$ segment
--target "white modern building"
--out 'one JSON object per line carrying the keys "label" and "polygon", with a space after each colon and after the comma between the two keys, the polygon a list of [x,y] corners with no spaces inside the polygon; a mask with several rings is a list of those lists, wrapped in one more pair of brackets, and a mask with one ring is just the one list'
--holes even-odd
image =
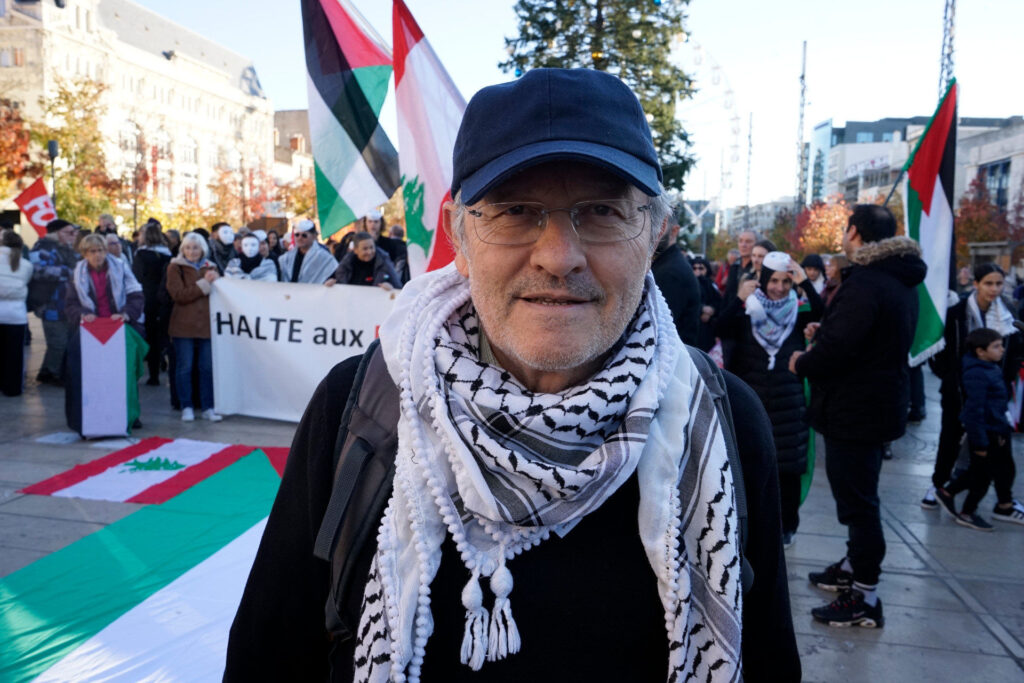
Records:
{"label": "white modern building", "polygon": [[52,95],[58,77],[68,80],[93,79],[106,84],[106,114],[100,125],[107,143],[105,151],[111,178],[132,179],[137,168],[145,168],[147,180],[142,192],[158,199],[167,211],[193,200],[206,207],[211,201],[209,186],[222,171],[244,172],[247,178],[260,170],[271,173],[274,156],[273,107],[261,89],[251,60],[193,32],[129,0],[0,0],[0,94],[18,103],[27,119],[41,119],[40,98]]}

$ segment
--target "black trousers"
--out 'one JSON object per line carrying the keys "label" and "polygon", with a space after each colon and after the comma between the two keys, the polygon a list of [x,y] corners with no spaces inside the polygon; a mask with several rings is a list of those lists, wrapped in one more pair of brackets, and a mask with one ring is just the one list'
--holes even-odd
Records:
{"label": "black trousers", "polygon": [[964,432],[959,418],[962,407],[962,401],[959,391],[955,389],[941,394],[941,409],[942,413],[939,442],[932,478],[933,485],[937,487],[944,487],[951,477],[952,471],[960,452],[960,443]]}
{"label": "black trousers", "polygon": [[1012,502],[1012,486],[1015,476],[1015,465],[1012,453],[1012,442],[1009,434],[1002,434],[988,432],[989,446],[985,455],[981,456],[971,453],[969,468],[945,489],[952,495],[968,489],[968,494],[961,511],[969,514],[975,512],[980,502],[987,492],[989,485],[994,482],[999,504]]}
{"label": "black trousers", "polygon": [[154,306],[145,311],[145,336],[149,349],[145,358],[148,368],[149,378],[158,378],[161,360],[164,354],[165,349],[168,344],[164,331],[165,326],[159,318],[159,308]]}
{"label": "black trousers", "polygon": [[886,548],[880,517],[880,503],[878,493],[878,483],[882,460],[883,444],[858,442],[825,437],[826,459],[826,470],[830,486],[836,503],[838,521],[848,527],[847,556],[853,569],[854,580],[865,585],[877,585]]}
{"label": "black trousers", "polygon": [[4,359],[0,363],[0,393],[6,396],[17,396],[22,393],[24,372],[25,344],[27,324],[0,324],[0,359]]}
{"label": "black trousers", "polygon": [[799,512],[801,485],[801,475],[797,473],[779,472],[778,476],[779,480],[782,528],[784,533],[793,533],[799,528]]}
{"label": "black trousers", "polygon": [[920,415],[925,413],[925,393],[924,389],[923,364],[910,368],[909,372],[911,401],[910,404],[910,413]]}

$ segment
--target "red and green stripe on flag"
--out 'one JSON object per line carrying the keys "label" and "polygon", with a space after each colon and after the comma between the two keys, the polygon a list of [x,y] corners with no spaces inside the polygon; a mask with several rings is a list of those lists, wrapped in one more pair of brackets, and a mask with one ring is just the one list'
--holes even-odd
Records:
{"label": "red and green stripe on flag", "polygon": [[401,179],[404,197],[410,271],[415,275],[447,265],[454,257],[453,248],[441,228],[441,210],[445,201],[449,200],[452,177],[452,157],[455,139],[466,106],[465,101],[404,2],[395,0],[393,4],[393,37]]}
{"label": "red and green stripe on flag", "polygon": [[318,210],[322,235],[328,236],[387,201],[399,185],[397,152],[379,124],[378,117],[387,92],[392,67],[390,52],[355,9],[345,0],[301,0],[303,20],[309,106],[308,113],[314,162]]}
{"label": "red and green stripe on flag", "polygon": [[954,240],[953,185],[955,170],[957,103],[957,84],[953,80],[905,166],[904,209],[908,236],[920,243],[923,258],[928,268],[925,282],[918,286],[919,300],[919,317],[910,352],[910,362],[912,366],[922,363],[944,347],[943,334],[949,295],[955,265]]}

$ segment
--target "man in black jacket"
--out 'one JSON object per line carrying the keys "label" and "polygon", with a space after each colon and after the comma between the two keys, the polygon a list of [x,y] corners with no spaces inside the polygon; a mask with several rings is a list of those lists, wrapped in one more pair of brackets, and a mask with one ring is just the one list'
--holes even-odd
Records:
{"label": "man in black jacket", "polygon": [[841,592],[839,597],[829,605],[811,610],[814,618],[832,625],[883,626],[882,604],[875,593],[886,548],[879,513],[878,483],[884,443],[898,439],[905,431],[909,398],[907,357],[914,335],[918,311],[917,286],[923,282],[927,271],[916,242],[906,237],[895,237],[896,223],[889,209],[874,205],[856,205],[843,236],[843,248],[854,265],[843,271],[843,283],[814,335],[814,344],[808,352],[795,352],[790,359],[790,370],[811,381],[812,395],[809,411],[811,425],[825,437],[827,473],[841,523],[849,528],[847,556],[820,572],[811,572],[809,581],[822,589]]}
{"label": "man in black jacket", "polygon": [[[355,591],[333,595],[330,564],[313,555],[332,493],[333,462],[343,406],[355,382],[356,361],[339,364],[317,390],[302,421],[230,636],[224,680],[382,681],[662,680],[799,680],[800,672],[788,605],[770,427],[754,395],[731,378],[726,388],[743,418],[737,429],[747,492],[749,539],[743,554],[754,570],[753,586],[742,593],[738,505],[722,427],[707,387],[678,337],[647,271],[669,212],[646,119],[633,92],[612,75],[592,70],[534,69],[514,82],[482,89],[468,104],[455,144],[451,196],[441,215],[456,252],[454,264],[410,281],[381,329],[374,381],[386,373],[400,385],[395,466],[385,511],[366,542],[351,546],[361,555]],[[356,440],[345,438],[340,463],[356,463]],[[337,620],[353,601],[359,607],[353,620]],[[374,422],[386,440],[393,432]]]}
{"label": "man in black jacket", "polygon": [[678,334],[685,344],[696,346],[701,313],[701,295],[698,281],[688,260],[678,245],[677,240],[680,227],[676,213],[670,216],[668,229],[658,245],[651,268],[655,281],[665,298],[673,317]]}

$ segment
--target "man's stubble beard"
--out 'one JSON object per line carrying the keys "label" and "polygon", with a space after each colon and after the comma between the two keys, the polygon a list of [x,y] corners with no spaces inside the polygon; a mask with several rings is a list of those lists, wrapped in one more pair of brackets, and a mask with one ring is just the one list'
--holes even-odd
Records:
{"label": "man's stubble beard", "polygon": [[[582,366],[605,354],[620,338],[639,306],[644,286],[644,279],[639,279],[622,298],[611,319],[593,334],[585,335],[583,344],[575,346],[569,344],[545,348],[540,354],[530,352],[518,344],[513,331],[493,320],[489,320],[490,314],[475,303],[489,297],[475,284],[479,279],[470,277],[470,294],[482,328],[490,344],[526,367],[543,372],[562,372]],[[598,293],[602,295],[598,305],[603,302],[603,290],[595,283],[570,280],[554,288],[579,296],[586,296]],[[532,289],[544,289],[550,280],[539,287],[521,279],[511,287],[510,292],[501,294],[505,299],[501,304],[506,311],[514,305],[515,297]]]}

